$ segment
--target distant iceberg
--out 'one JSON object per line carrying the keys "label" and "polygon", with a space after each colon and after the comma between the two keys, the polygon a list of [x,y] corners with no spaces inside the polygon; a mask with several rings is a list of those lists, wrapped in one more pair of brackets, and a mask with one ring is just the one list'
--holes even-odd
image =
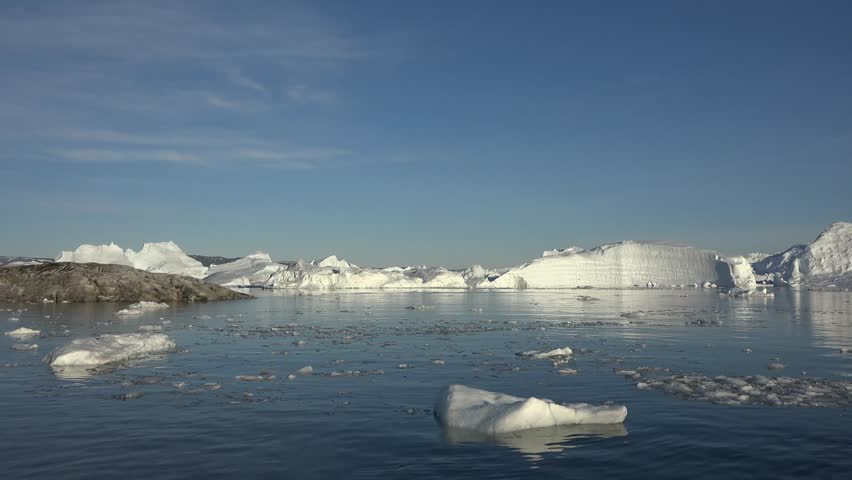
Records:
{"label": "distant iceberg", "polygon": [[63,251],[56,258],[56,262],[89,263],[114,264],[123,265],[154,273],[165,273],[182,275],[197,278],[204,278],[207,274],[207,268],[198,261],[190,257],[173,241],[153,243],[145,243],[139,253],[131,249],[124,250],[113,242],[108,245],[82,245],[73,251]]}
{"label": "distant iceberg", "polygon": [[335,255],[331,255],[320,260],[283,263],[273,261],[269,254],[261,252],[227,263],[208,268],[188,256],[174,242],[146,243],[138,253],[129,249],[125,251],[116,245],[83,245],[73,252],[63,252],[56,261],[118,263],[153,272],[174,273],[198,278],[227,287],[244,287],[308,289],[507,289],[541,288],[546,289],[587,287],[606,288],[622,288],[685,285],[705,285],[745,291],[755,288],[755,281],[749,262],[741,257],[725,258],[715,252],[671,244],[627,241],[586,250],[578,247],[545,251],[542,257],[515,268],[495,270],[476,265],[464,270],[453,270],[442,267],[413,266],[378,268],[361,267]]}
{"label": "distant iceberg", "polygon": [[782,252],[770,255],[752,264],[752,268],[759,279],[771,281],[776,284],[796,286],[852,288],[852,223],[836,222],[823,231],[814,242],[804,245],[795,245]]}
{"label": "distant iceberg", "polygon": [[716,252],[663,243],[625,241],[588,250],[579,249],[575,247],[559,251],[547,251],[544,256],[531,262],[512,269],[493,280],[487,279],[477,284],[478,288],[516,289],[523,288],[574,288],[587,286],[602,288],[624,288],[663,285],[667,286],[674,285],[715,284],[724,288],[754,288],[754,280],[749,263],[742,258],[726,259]]}
{"label": "distant iceberg", "polygon": [[273,261],[268,253],[258,252],[228,263],[210,266],[205,280],[219,285],[233,287],[266,287],[271,277],[285,266]]}
{"label": "distant iceberg", "polygon": [[477,389],[461,385],[450,385],[440,391],[434,407],[434,415],[439,424],[446,428],[463,430],[492,435],[536,428],[551,427],[559,425],[598,424],[618,424],[624,422],[627,415],[627,407],[616,405],[595,406],[583,403],[565,404],[558,404],[549,400],[532,397],[524,398]]}

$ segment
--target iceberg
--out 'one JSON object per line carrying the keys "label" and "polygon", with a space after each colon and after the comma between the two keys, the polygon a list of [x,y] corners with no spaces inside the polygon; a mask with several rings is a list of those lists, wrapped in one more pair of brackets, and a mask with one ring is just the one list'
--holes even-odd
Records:
{"label": "iceberg", "polygon": [[585,403],[565,404],[557,404],[549,400],[532,397],[524,398],[472,388],[461,385],[449,385],[441,390],[434,407],[434,415],[439,424],[446,428],[459,429],[491,435],[523,430],[561,425],[594,424],[621,424],[627,416],[627,407],[614,405],[593,406]]}
{"label": "iceberg", "polygon": [[115,363],[138,358],[153,354],[167,352],[176,348],[175,342],[169,337],[163,334],[129,333],[131,334],[108,334],[90,338],[76,339],[72,343],[53,352],[44,358],[45,362],[55,367],[74,366],[95,366]]}
{"label": "iceberg", "polygon": [[149,301],[144,301],[132,304],[126,308],[118,311],[114,315],[125,316],[130,316],[141,315],[149,311],[164,309],[169,307],[169,304]]}
{"label": "iceberg", "polygon": [[210,267],[204,280],[228,287],[263,287],[267,286],[271,277],[285,266],[273,261],[268,253],[258,252],[235,261]]}
{"label": "iceberg", "polygon": [[133,266],[132,262],[128,259],[123,249],[114,243],[107,245],[94,245],[86,244],[80,245],[75,251],[63,251],[56,258],[56,262],[115,264],[129,266]]}
{"label": "iceberg", "polygon": [[510,270],[493,280],[487,279],[477,284],[477,288],[546,288],[573,288],[590,286],[600,288],[626,288],[650,285],[715,284],[724,288],[750,288],[754,280],[749,264],[743,260],[727,260],[716,252],[665,243],[624,241],[620,243],[601,246],[590,250],[582,250],[575,247],[561,251],[549,251],[542,257]]}
{"label": "iceberg", "polygon": [[190,257],[173,241],[153,243],[145,243],[139,253],[131,249],[124,250],[113,242],[108,245],[82,245],[73,251],[63,251],[56,258],[56,262],[87,263],[114,264],[123,265],[154,273],[165,273],[182,275],[197,278],[203,278],[207,273],[207,268],[198,261]]}
{"label": "iceberg", "polygon": [[760,278],[777,284],[795,286],[852,288],[852,223],[836,222],[831,225],[816,238],[811,244],[795,245],[784,251],[766,257],[751,265],[755,273]]}
{"label": "iceberg", "polygon": [[39,330],[35,330],[24,327],[22,327],[15,330],[9,331],[4,334],[13,338],[22,339],[40,335],[41,332]]}

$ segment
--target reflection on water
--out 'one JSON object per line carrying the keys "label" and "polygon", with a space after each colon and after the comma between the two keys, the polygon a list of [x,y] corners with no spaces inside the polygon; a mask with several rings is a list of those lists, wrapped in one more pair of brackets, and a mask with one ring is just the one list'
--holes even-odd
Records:
{"label": "reflection on water", "polygon": [[542,459],[544,454],[553,454],[563,452],[579,446],[578,442],[616,437],[623,437],[628,435],[627,429],[621,424],[605,424],[601,425],[570,425],[531,429],[514,432],[490,435],[468,430],[446,428],[442,429],[442,437],[448,444],[466,444],[473,443],[494,444],[507,447],[521,454],[530,461],[538,461]]}
{"label": "reflection on water", "polygon": [[[252,301],[180,305],[128,319],[113,315],[127,304],[0,304],[2,331],[25,326],[42,331],[38,351],[13,351],[15,340],[0,333],[0,419],[11,435],[0,436],[4,478],[90,478],[93,471],[110,478],[332,477],[361,478],[557,478],[569,471],[579,478],[632,478],[649,471],[657,478],[679,478],[686,472],[697,479],[744,476],[755,471],[772,478],[844,477],[852,467],[849,449],[852,417],[844,409],[715,405],[640,387],[615,372],[649,366],[665,377],[688,372],[703,379],[785,376],[821,387],[813,378],[833,381],[852,373],[852,355],[839,350],[852,347],[852,295],[848,292],[811,292],[778,288],[774,298],[731,298],[705,289],[658,289],[498,292],[250,292],[260,297]],[[627,406],[631,413],[625,425],[561,426],[494,436],[439,430],[431,418],[434,395],[449,382],[528,396],[598,404],[610,401]],[[178,345],[177,351],[105,368],[51,370],[40,358],[78,338],[139,331],[141,325],[159,325]],[[522,358],[514,353],[568,346],[576,352],[564,365]],[[309,365],[314,375],[291,375]],[[766,369],[775,362],[787,365],[782,371]],[[561,375],[558,370],[571,368],[574,375]]]}

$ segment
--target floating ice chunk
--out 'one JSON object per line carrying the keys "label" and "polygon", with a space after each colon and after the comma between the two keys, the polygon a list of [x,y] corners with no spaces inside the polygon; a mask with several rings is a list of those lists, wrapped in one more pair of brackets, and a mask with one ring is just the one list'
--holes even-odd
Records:
{"label": "floating ice chunk", "polygon": [[173,350],[176,346],[175,342],[166,335],[158,334],[130,333],[131,334],[102,335],[98,337],[76,339],[70,344],[57,350],[45,357],[44,361],[53,366],[94,366],[120,362],[149,355]]}
{"label": "floating ice chunk", "polygon": [[567,347],[558,348],[551,350],[547,352],[536,352],[538,351],[525,352],[524,356],[528,356],[537,359],[563,359],[570,356],[574,353],[570,348],[566,346]]}
{"label": "floating ice chunk", "polygon": [[765,405],[777,405],[807,407],[840,407],[845,408],[852,404],[852,382],[804,377],[795,378],[787,377],[766,377],[761,375],[740,377],[717,376],[712,378],[699,374],[684,374],[665,376],[656,376],[658,369],[648,368],[640,368],[634,371],[623,371],[618,374],[632,373],[636,375],[624,375],[636,381],[636,387],[640,389],[656,389],[685,399],[709,401],[717,404],[734,405],[750,404]]}
{"label": "floating ice chunk", "polygon": [[534,397],[524,398],[472,388],[460,385],[450,385],[442,389],[436,401],[434,411],[436,419],[443,427],[467,430],[487,434],[496,434],[535,428],[579,424],[613,424],[622,423],[628,414],[625,406],[594,406],[582,403],[562,405]]}
{"label": "floating ice chunk", "polygon": [[14,343],[11,348],[12,350],[21,351],[25,351],[34,350],[38,349],[38,345],[36,344],[18,343]]}
{"label": "floating ice chunk", "polygon": [[10,336],[14,338],[27,338],[40,335],[41,332],[39,330],[35,330],[24,327],[22,327],[15,330],[9,331],[4,334]]}
{"label": "floating ice chunk", "polygon": [[306,376],[311,375],[315,372],[312,366],[306,366],[299,369],[294,373],[297,375],[301,375]]}
{"label": "floating ice chunk", "polygon": [[140,325],[137,329],[142,332],[159,332],[163,331],[163,327],[160,325]]}
{"label": "floating ice chunk", "polygon": [[141,315],[149,311],[153,311],[168,308],[169,304],[149,301],[143,301],[141,302],[132,304],[125,309],[119,310],[114,314],[121,316],[126,316]]}

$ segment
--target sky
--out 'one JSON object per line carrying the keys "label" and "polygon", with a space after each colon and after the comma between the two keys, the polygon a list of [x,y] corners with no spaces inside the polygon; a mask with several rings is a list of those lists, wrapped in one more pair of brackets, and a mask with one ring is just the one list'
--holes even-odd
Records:
{"label": "sky", "polygon": [[0,11],[0,255],[52,256],[83,243],[114,243],[137,250],[144,242],[174,240],[189,253],[238,257],[262,249],[278,259],[317,258],[334,253],[362,265],[420,264],[505,266],[524,262],[551,248],[598,245],[624,240],[671,240],[728,253],[771,252],[812,240],[833,221],[852,221],[852,3],[845,1],[443,1],[238,2],[3,1]]}

